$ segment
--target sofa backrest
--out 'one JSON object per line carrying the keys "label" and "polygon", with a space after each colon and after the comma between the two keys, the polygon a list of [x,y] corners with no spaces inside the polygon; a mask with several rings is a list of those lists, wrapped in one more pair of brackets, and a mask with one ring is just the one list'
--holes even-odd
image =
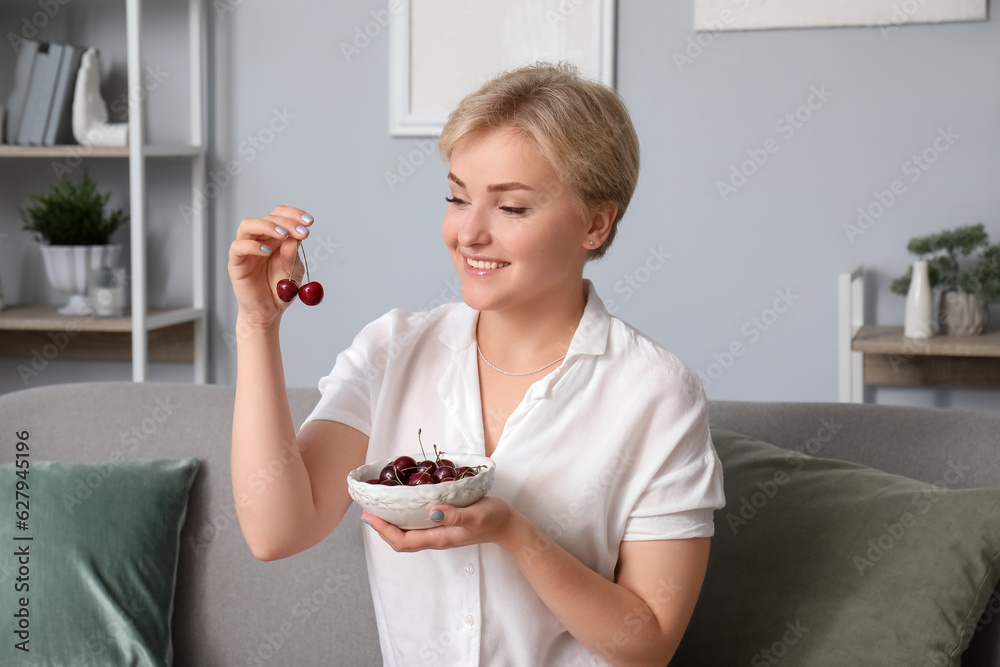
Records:
{"label": "sofa backrest", "polygon": [[[30,430],[34,460],[101,463],[115,460],[198,457],[203,463],[194,485],[181,542],[173,627],[176,664],[193,667],[340,664],[362,667],[382,664],[362,545],[359,512],[354,506],[337,529],[322,544],[290,558],[266,563],[255,560],[245,542],[237,521],[230,479],[230,453],[234,396],[233,386],[116,382],[93,382],[33,388],[0,396],[0,423],[8,431]],[[970,469],[951,488],[1000,487],[1000,415],[890,406],[829,403],[782,403],[710,401],[711,423],[778,445],[820,457],[844,459],[933,483],[939,482],[952,462]],[[963,659],[963,667],[994,667],[1000,663],[1000,621],[993,621],[977,634]],[[316,388],[290,388],[288,392],[293,423],[297,429],[320,397]],[[12,460],[12,448],[0,448],[0,463]]]}
{"label": "sofa backrest", "polygon": [[[60,385],[34,388],[0,396],[0,421],[6,430],[29,430],[34,460],[99,463],[118,460],[198,457],[203,463],[194,483],[181,540],[173,626],[175,665],[249,667],[321,664],[382,665],[362,545],[360,512],[353,508],[333,534],[317,547],[284,560],[260,563],[249,551],[237,521],[230,477],[230,454],[234,396],[234,386],[153,383],[103,382]],[[298,427],[319,398],[317,388],[289,391],[293,423]],[[13,459],[10,446],[0,454],[4,463]]]}

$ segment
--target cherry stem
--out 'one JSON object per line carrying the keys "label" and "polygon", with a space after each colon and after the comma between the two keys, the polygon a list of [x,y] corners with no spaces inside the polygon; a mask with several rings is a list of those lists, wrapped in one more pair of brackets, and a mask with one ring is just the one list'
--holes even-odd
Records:
{"label": "cherry stem", "polygon": [[297,252],[300,251],[302,252],[302,257],[304,265],[306,272],[306,282],[311,282],[311,279],[309,275],[309,270],[307,258],[304,252],[305,251],[301,251],[301,239],[297,243]]}
{"label": "cherry stem", "polygon": [[[294,267],[297,259],[298,259],[298,245],[297,246],[297,250],[295,256],[293,256],[293,264],[290,270],[289,277],[290,282],[292,279],[292,275],[294,271]],[[297,245],[301,243],[300,241],[297,241]]]}
{"label": "cherry stem", "polygon": [[420,443],[421,454],[422,454],[424,460],[426,460],[426,455],[422,444],[421,437],[422,428],[418,428],[418,443]]}

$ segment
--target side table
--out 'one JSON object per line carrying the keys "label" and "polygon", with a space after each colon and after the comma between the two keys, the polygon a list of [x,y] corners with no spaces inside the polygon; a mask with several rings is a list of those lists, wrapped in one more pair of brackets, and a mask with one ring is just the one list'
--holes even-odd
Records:
{"label": "side table", "polygon": [[863,324],[863,271],[861,266],[840,276],[839,293],[839,349],[840,375],[839,397],[841,402],[863,403],[863,389],[866,384],[888,386],[927,387],[1000,388],[1000,330],[969,336],[939,335],[926,339],[914,339],[903,336],[903,327],[868,325]]}

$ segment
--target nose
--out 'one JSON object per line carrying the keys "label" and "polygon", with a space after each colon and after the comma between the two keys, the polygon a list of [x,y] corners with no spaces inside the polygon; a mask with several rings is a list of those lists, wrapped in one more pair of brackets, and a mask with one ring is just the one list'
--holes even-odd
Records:
{"label": "nose", "polygon": [[489,243],[490,237],[489,213],[482,208],[473,205],[465,212],[459,224],[458,239],[459,244],[464,247],[470,247]]}

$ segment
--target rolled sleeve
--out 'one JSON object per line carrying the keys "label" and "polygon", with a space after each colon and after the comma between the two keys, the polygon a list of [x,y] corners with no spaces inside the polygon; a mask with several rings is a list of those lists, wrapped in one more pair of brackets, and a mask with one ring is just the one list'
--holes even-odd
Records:
{"label": "rolled sleeve", "polygon": [[681,539],[697,537],[711,537],[714,533],[714,510],[724,506],[721,463],[713,449],[699,459],[672,474],[659,477],[653,484],[646,489],[626,523],[622,540],[627,541]]}
{"label": "rolled sleeve", "polygon": [[672,400],[664,400],[662,405],[669,405],[671,409],[662,409],[650,426],[651,432],[663,434],[662,448],[655,448],[666,454],[651,467],[658,471],[646,483],[626,520],[622,540],[627,541],[711,537],[714,533],[714,510],[724,507],[723,468],[712,443],[708,417],[708,404],[700,381],[685,369],[675,387]]}
{"label": "rolled sleeve", "polygon": [[320,379],[318,386],[322,396],[317,404],[303,422],[303,425],[313,420],[327,420],[341,422],[361,432],[370,437],[372,428],[372,376],[375,368],[371,360],[375,328],[369,325],[354,340],[351,347],[340,353],[330,374]]}

